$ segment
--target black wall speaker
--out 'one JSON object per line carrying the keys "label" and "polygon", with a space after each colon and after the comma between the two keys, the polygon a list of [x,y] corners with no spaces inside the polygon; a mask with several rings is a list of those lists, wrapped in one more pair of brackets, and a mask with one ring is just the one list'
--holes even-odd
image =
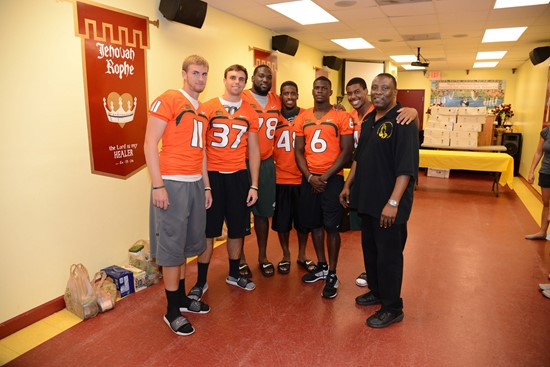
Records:
{"label": "black wall speaker", "polygon": [[197,28],[201,28],[205,20],[207,9],[207,3],[200,0],[161,0],[160,3],[159,9],[163,16],[169,20],[192,26]]}
{"label": "black wall speaker", "polygon": [[329,68],[335,70],[339,70],[342,66],[343,60],[337,57],[333,56],[324,56],[323,59],[323,66],[327,66]]}
{"label": "black wall speaker", "polygon": [[272,49],[293,56],[296,54],[299,44],[298,40],[287,35],[272,36]]}
{"label": "black wall speaker", "polygon": [[504,133],[502,137],[502,143],[507,149],[507,153],[513,157],[514,161],[514,175],[517,176],[519,172],[519,168],[521,155],[522,141],[522,137],[521,133]]}
{"label": "black wall speaker", "polygon": [[532,50],[529,54],[530,59],[534,66],[535,65],[536,65],[543,62],[550,57],[550,46],[546,46],[544,47],[539,47]]}

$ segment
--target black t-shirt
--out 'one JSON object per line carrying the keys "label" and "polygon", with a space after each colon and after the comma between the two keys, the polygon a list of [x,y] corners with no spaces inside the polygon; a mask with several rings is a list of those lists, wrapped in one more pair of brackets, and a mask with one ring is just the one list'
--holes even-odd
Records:
{"label": "black t-shirt", "polygon": [[418,130],[416,124],[400,125],[396,123],[397,111],[401,106],[399,103],[376,122],[376,109],[366,116],[362,125],[359,141],[354,157],[356,168],[354,183],[351,190],[350,206],[357,209],[360,214],[365,214],[379,218],[392,193],[398,176],[407,175],[411,176],[409,183],[399,203],[398,211],[395,223],[405,223],[409,218],[412,206],[415,181],[418,173],[419,159],[419,147]]}

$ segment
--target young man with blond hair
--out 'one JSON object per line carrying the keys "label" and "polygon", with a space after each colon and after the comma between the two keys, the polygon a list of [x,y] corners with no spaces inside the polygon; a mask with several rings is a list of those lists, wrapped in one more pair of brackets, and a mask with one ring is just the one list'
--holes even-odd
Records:
{"label": "young man with blond hair", "polygon": [[[195,330],[191,324],[180,312],[205,313],[210,312],[210,307],[202,302],[188,298],[185,291],[185,267],[186,259],[201,254],[206,248],[205,230],[206,222],[206,209],[211,205],[212,199],[209,191],[205,191],[205,187],[210,185],[205,169],[204,146],[207,122],[203,107],[198,100],[199,95],[205,89],[209,67],[208,62],[200,56],[192,55],[185,59],[182,66],[183,88],[176,90],[169,90],[154,100],[150,107],[144,146],[145,157],[152,182],[150,216],[150,231],[151,255],[162,268],[167,302],[167,312],[164,316],[164,320],[173,332],[179,335],[191,335]],[[158,145],[162,139],[162,148],[159,154]]]}

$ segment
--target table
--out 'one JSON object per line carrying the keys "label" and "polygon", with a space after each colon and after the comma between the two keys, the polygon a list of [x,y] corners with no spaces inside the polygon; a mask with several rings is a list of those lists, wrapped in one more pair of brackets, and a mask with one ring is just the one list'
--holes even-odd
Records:
{"label": "table", "polygon": [[429,148],[449,150],[473,151],[485,151],[502,152],[506,152],[507,150],[506,146],[500,145],[477,146],[475,147],[458,147],[450,146],[434,145],[423,143],[421,147],[422,148]]}
{"label": "table", "polygon": [[419,166],[423,167],[447,169],[455,169],[479,171],[493,172],[495,173],[492,191],[494,191],[496,185],[496,196],[499,197],[499,189],[498,182],[502,185],[507,185],[513,190],[513,183],[514,163],[513,159],[510,155],[502,153],[447,150],[433,150],[419,149]]}

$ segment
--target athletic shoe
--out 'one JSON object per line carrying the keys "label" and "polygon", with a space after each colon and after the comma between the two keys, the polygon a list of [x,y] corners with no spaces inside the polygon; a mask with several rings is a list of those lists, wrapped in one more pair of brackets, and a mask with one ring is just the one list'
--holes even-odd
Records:
{"label": "athletic shoe", "polygon": [[206,282],[202,288],[196,285],[192,287],[193,288],[189,291],[188,298],[198,301],[200,301],[208,289],[208,285]]}
{"label": "athletic shoe", "polygon": [[539,289],[543,291],[546,290],[550,290],[550,284],[539,284]]}
{"label": "athletic shoe", "polygon": [[302,277],[302,281],[306,283],[313,283],[319,280],[326,279],[326,277],[328,273],[328,265],[324,265],[322,266],[318,264],[317,264],[312,272],[306,274]]}
{"label": "athletic shoe", "polygon": [[324,288],[323,287],[322,297],[325,298],[331,299],[336,297],[337,293],[337,289],[339,285],[339,282],[337,277],[335,273],[332,273],[326,277],[326,282]]}
{"label": "athletic shoe", "polygon": [[356,305],[357,304],[363,306],[368,306],[372,305],[381,304],[381,300],[379,297],[375,296],[373,292],[371,291],[367,293],[366,293],[355,298]]}
{"label": "athletic shoe", "polygon": [[364,287],[368,286],[366,272],[363,272],[357,277],[355,281],[356,285],[360,287]]}
{"label": "athletic shoe", "polygon": [[190,304],[188,306],[180,307],[180,312],[188,312],[198,314],[205,314],[210,312],[210,308],[207,304],[200,301],[194,300],[192,300]]}
{"label": "athletic shoe", "polygon": [[397,313],[386,311],[379,310],[374,314],[369,317],[366,322],[369,327],[374,328],[384,328],[394,323],[402,321],[404,316],[404,312]]}
{"label": "athletic shoe", "polygon": [[233,277],[229,275],[226,279],[226,283],[231,285],[236,286],[247,291],[251,291],[255,289],[255,285],[252,281],[247,278],[242,276],[238,278]]}
{"label": "athletic shoe", "polygon": [[542,293],[545,297],[550,298],[550,290],[543,290]]}

